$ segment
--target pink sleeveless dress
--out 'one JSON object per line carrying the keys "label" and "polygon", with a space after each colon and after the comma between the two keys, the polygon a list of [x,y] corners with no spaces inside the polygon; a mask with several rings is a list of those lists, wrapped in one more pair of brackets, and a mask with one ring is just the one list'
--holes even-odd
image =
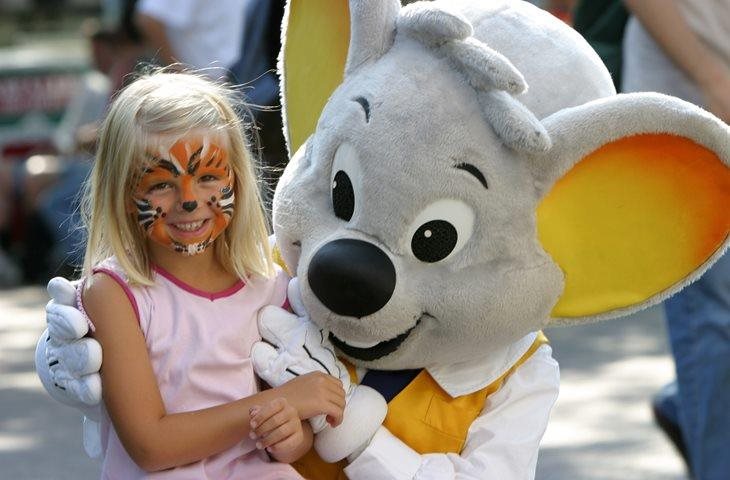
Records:
{"label": "pink sleeveless dress", "polygon": [[[120,284],[130,300],[145,338],[150,358],[167,412],[175,413],[208,408],[252,395],[259,390],[250,358],[250,348],[260,339],[256,319],[257,310],[266,305],[285,306],[288,277],[280,270],[273,279],[255,278],[246,283],[241,281],[224,291],[211,294],[186,285],[159,267],[155,268],[155,285],[148,287],[130,286],[123,271],[113,257],[98,265],[93,272],[104,272]],[[256,449],[253,440],[247,439],[226,451],[189,465],[159,472],[149,473],[140,469],[128,455],[118,437],[105,410],[100,427],[103,456],[102,479],[152,479],[157,480],[298,479],[302,478],[290,465],[270,461],[266,453]]]}

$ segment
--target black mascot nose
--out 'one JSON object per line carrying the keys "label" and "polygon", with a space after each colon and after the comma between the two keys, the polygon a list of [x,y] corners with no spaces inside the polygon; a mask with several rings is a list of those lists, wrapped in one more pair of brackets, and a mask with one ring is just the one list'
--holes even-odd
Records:
{"label": "black mascot nose", "polygon": [[396,280],[395,268],[387,255],[375,245],[364,241],[352,239],[339,239],[323,245],[311,260],[308,271],[309,284],[317,298],[333,312],[340,315],[361,318],[376,312],[386,305],[391,297],[395,288]]}

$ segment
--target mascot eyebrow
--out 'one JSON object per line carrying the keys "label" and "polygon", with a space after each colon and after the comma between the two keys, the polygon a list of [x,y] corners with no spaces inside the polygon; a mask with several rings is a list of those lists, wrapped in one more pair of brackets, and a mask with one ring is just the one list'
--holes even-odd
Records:
{"label": "mascot eyebrow", "polygon": [[461,163],[454,165],[454,168],[466,171],[472,175],[483,185],[485,189],[488,189],[488,185],[486,179],[480,170],[475,166],[471,164],[467,163]]}
{"label": "mascot eyebrow", "polygon": [[366,119],[366,123],[369,123],[370,117],[370,104],[368,100],[364,97],[360,96],[357,97],[352,99],[354,101],[360,104],[362,107],[365,113]]}

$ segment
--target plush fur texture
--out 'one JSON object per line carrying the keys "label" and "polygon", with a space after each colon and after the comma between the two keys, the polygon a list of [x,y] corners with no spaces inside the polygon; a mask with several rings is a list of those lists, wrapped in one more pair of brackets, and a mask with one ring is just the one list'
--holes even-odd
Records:
{"label": "plush fur texture", "polygon": [[[508,348],[528,333],[545,327],[565,284],[562,270],[544,250],[537,238],[535,209],[554,183],[586,155],[613,139],[646,132],[669,132],[688,137],[720,154],[727,165],[730,142],[727,126],[695,107],[675,99],[656,95],[616,96],[611,79],[596,54],[578,34],[548,14],[525,2],[456,0],[413,3],[399,11],[396,1],[350,1],[353,34],[344,80],[330,98],[309,141],[288,166],[278,186],[274,204],[274,229],[284,259],[301,280],[302,297],[313,322],[334,334],[343,355],[358,365],[378,369],[434,368],[481,357],[502,365]],[[385,304],[360,315],[338,313],[311,284],[311,270],[323,248],[344,239],[371,246],[394,267],[395,283]],[[440,236],[445,222],[458,239],[446,256],[435,261],[420,258],[416,247]],[[641,304],[593,317],[623,315],[655,302],[680,288],[680,284]],[[347,270],[367,270],[372,263],[355,256],[341,258]],[[351,285],[344,281],[338,288],[357,299],[373,289],[345,292]],[[346,185],[349,209],[337,209]],[[399,343],[393,351],[377,353],[384,343]]]}
{"label": "plush fur texture", "polygon": [[361,66],[378,58],[391,47],[395,33],[395,21],[400,7],[397,1],[389,0],[374,2],[355,2],[350,4],[350,13],[352,18],[358,18],[360,21],[351,23],[351,45],[348,55],[348,59],[346,67],[346,74],[350,75]]}

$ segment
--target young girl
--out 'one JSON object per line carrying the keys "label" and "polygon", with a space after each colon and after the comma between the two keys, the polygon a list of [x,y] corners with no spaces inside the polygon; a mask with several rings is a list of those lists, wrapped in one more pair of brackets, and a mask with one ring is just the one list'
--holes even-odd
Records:
{"label": "young girl", "polygon": [[303,420],[322,413],[340,423],[345,395],[338,379],[325,375],[304,375],[278,388],[259,392],[249,356],[250,348],[259,338],[255,314],[263,305],[285,303],[286,278],[281,272],[274,274],[256,181],[237,117],[224,88],[189,74],[158,73],[139,79],[123,90],[112,104],[101,133],[97,157],[84,205],[88,236],[82,304],[89,317],[94,336],[103,346],[104,358],[101,373],[106,414],[102,422],[103,465],[101,478],[230,479],[302,478],[287,464],[305,453],[312,444],[312,429]]}

